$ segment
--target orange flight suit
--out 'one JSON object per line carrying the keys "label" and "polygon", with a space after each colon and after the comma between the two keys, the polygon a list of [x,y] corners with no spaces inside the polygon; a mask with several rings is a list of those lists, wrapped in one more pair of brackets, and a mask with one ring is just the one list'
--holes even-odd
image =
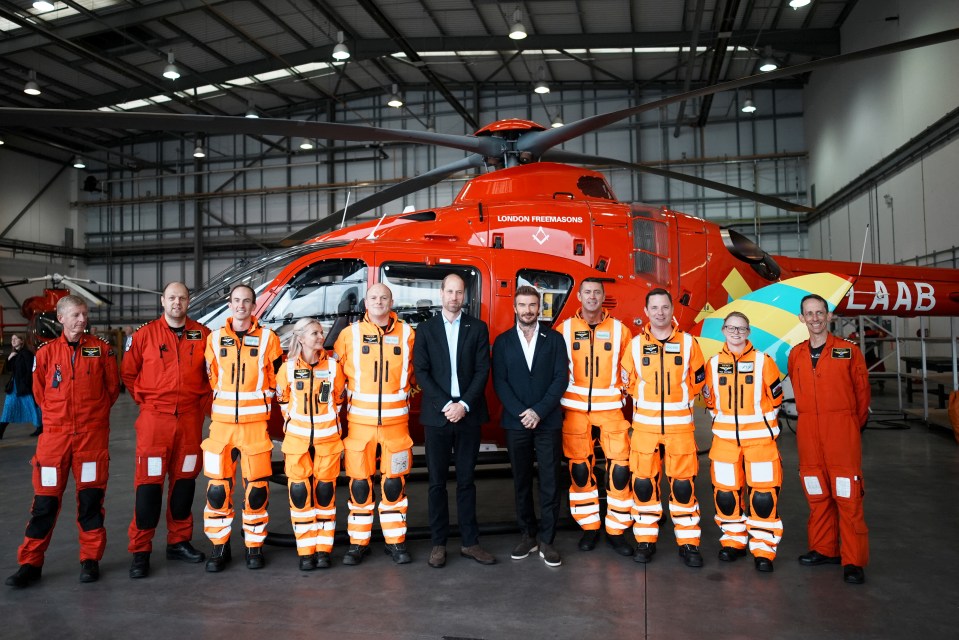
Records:
{"label": "orange flight suit", "polygon": [[[745,549],[748,535],[750,552],[756,557],[775,559],[783,529],[778,510],[778,499],[782,484],[782,466],[776,440],[780,432],[777,415],[782,399],[782,387],[779,370],[774,361],[747,341],[740,355],[732,354],[726,346],[706,364],[706,383],[702,390],[702,396],[713,418],[713,440],[710,452],[712,463],[711,473],[714,489],[715,521],[722,531],[720,545],[737,549]],[[748,510],[743,509],[745,485]]]}
{"label": "orange flight suit", "polygon": [[405,480],[412,463],[412,441],[408,430],[409,396],[413,381],[412,355],[415,333],[411,326],[391,312],[385,329],[371,322],[368,315],[341,331],[333,347],[347,379],[348,433],[343,442],[345,449],[345,470],[350,479],[350,491],[348,529],[351,544],[364,546],[369,544],[372,530],[374,500],[372,487],[377,445],[381,446],[381,499],[377,509],[386,544],[398,544],[405,541],[408,501],[405,492]]}
{"label": "orange flight suit", "polygon": [[633,338],[623,359],[623,373],[628,391],[633,400],[633,433],[631,443],[630,465],[633,476],[633,531],[636,542],[657,542],[662,511],[659,487],[661,467],[659,446],[665,446],[665,472],[671,487],[669,507],[678,545],[700,545],[700,512],[694,485],[698,464],[693,415],[694,401],[705,381],[704,358],[694,337],[675,328],[666,341],[655,339],[647,325],[641,333]]}
{"label": "orange flight suit", "polygon": [[283,447],[292,521],[298,556],[309,556],[316,552],[331,552],[335,531],[335,487],[340,468],[340,458],[343,450],[338,419],[338,413],[344,390],[345,380],[341,368],[333,357],[324,350],[320,354],[317,362],[311,366],[300,357],[282,364],[277,375],[277,396],[285,418]]}
{"label": "orange flight suit", "polygon": [[868,532],[863,515],[864,483],[862,473],[861,430],[868,420],[871,395],[865,359],[856,344],[829,334],[814,370],[808,340],[793,348],[789,354],[788,370],[795,396],[798,414],[797,437],[800,476],[810,509],[807,531],[810,549],[830,557],[841,556],[842,564],[863,567],[869,562]]}
{"label": "orange flight suit", "polygon": [[633,336],[627,327],[604,310],[601,321],[593,328],[584,320],[581,309],[555,329],[564,337],[569,359],[569,385],[560,403],[564,409],[563,438],[564,454],[569,461],[571,484],[569,495],[570,512],[583,530],[597,530],[600,525],[600,504],[594,468],[594,428],[598,430],[598,438],[606,460],[606,478],[607,510],[604,527],[609,535],[622,535],[631,524],[632,492],[629,467],[630,446],[629,425],[622,412],[624,401],[621,378],[621,361]]}
{"label": "orange flight suit", "polygon": [[208,437],[201,444],[204,454],[204,473],[209,479],[204,517],[205,533],[214,545],[228,544],[234,515],[232,490],[236,469],[235,449],[240,453],[241,473],[245,486],[245,497],[242,516],[245,545],[250,548],[262,546],[266,536],[269,489],[268,479],[272,474],[271,454],[273,445],[266,430],[276,386],[274,362],[283,356],[280,341],[272,330],[260,326],[256,318],[252,318],[251,326],[241,339],[232,328],[232,318],[227,318],[225,326],[212,332],[207,341],[205,355],[210,383],[213,389],[212,420]]}
{"label": "orange flight suit", "polygon": [[110,409],[119,396],[119,378],[114,350],[100,338],[82,333],[76,347],[70,346],[62,335],[37,349],[33,375],[33,394],[43,416],[43,431],[39,437],[35,454],[32,460],[34,499],[23,542],[18,549],[18,563],[41,567],[59,514],[68,476],[72,470],[76,486],[77,516],[81,560],[101,560],[106,544],[103,503],[109,474],[109,423]]}
{"label": "orange flight suit", "polygon": [[193,520],[192,509],[196,479],[200,472],[202,428],[205,415],[209,414],[212,391],[209,386],[204,355],[209,329],[188,317],[179,338],[162,317],[140,327],[133,335],[122,360],[121,374],[124,385],[139,406],[140,412],[136,422],[136,451],[134,515],[128,529],[130,553],[152,552],[152,539],[160,517],[164,477],[169,476],[166,517],[168,545],[189,541],[193,538]]}

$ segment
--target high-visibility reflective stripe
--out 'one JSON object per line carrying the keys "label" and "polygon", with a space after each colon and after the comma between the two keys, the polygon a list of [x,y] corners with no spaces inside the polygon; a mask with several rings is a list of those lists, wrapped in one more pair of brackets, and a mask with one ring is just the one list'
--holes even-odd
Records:
{"label": "high-visibility reflective stripe", "polygon": [[689,507],[681,505],[678,505],[674,503],[669,503],[669,509],[671,513],[699,513],[699,508],[698,504]]}
{"label": "high-visibility reflective stripe", "polygon": [[589,388],[588,388],[570,384],[567,388],[567,393],[574,393],[579,395],[588,396],[592,393],[592,397],[621,397],[621,392],[618,388],[594,387],[591,392]]}
{"label": "high-visibility reflective stripe", "polygon": [[363,371],[361,365],[361,341],[360,322],[356,322],[351,325],[352,336],[353,374],[353,378],[351,386],[356,389],[362,388]]}
{"label": "high-visibility reflective stripe", "polygon": [[235,415],[244,415],[269,414],[269,406],[265,404],[261,405],[242,406],[238,407],[234,406],[222,406],[214,403],[212,407],[212,413],[216,414]]}
{"label": "high-visibility reflective stripe", "polygon": [[607,495],[607,507],[616,507],[624,509],[628,509],[632,507],[633,503],[632,499],[623,500],[611,497],[612,496]]}
{"label": "high-visibility reflective stripe", "polygon": [[225,518],[204,518],[204,528],[212,528],[231,527],[233,519],[224,517]]}
{"label": "high-visibility reflective stripe", "polygon": [[564,397],[560,402],[561,406],[571,409],[583,411],[594,411],[617,410],[623,408],[623,401],[621,400],[614,402],[593,402],[590,404],[586,402],[575,400],[571,400]]}
{"label": "high-visibility reflective stripe", "polygon": [[216,533],[206,532],[206,536],[213,542],[229,537],[231,533],[231,527],[227,527],[222,530]]}
{"label": "high-visibility reflective stripe", "polygon": [[743,545],[745,545],[747,541],[747,536],[740,536],[724,535],[720,537],[720,541],[730,541],[737,542]]}
{"label": "high-visibility reflective stripe", "polygon": [[334,541],[334,536],[331,535],[327,536],[320,535],[315,537],[315,544],[318,546],[329,546],[333,545]]}
{"label": "high-visibility reflective stripe", "polygon": [[372,525],[373,519],[373,515],[355,515],[351,514],[348,519],[348,524],[365,525]]}
{"label": "high-visibility reflective stripe", "polygon": [[732,521],[722,520],[717,517],[717,522],[725,532],[746,532],[746,527],[744,521]]}
{"label": "high-visibility reflective stripe", "polygon": [[[366,511],[372,514],[373,507],[372,503],[367,506],[358,505],[348,500],[348,507],[351,511],[362,512]],[[372,515],[369,516],[372,517]]]}
{"label": "high-visibility reflective stripe", "polygon": [[409,367],[405,366],[410,362],[409,345],[409,339],[412,329],[410,325],[406,323],[403,323],[403,333],[401,342],[402,362],[404,366],[402,366],[401,373],[400,388],[403,389],[407,388],[409,373]]}
{"label": "high-visibility reflective stripe", "polygon": [[658,536],[659,531],[658,527],[638,527],[634,526],[632,530],[633,530],[634,535]]}
{"label": "high-visibility reflective stripe", "polygon": [[667,402],[649,401],[641,399],[634,399],[634,406],[636,409],[652,411],[686,411],[690,409],[691,405],[688,401],[678,402]]}
{"label": "high-visibility reflective stripe", "polygon": [[317,508],[315,511],[317,517],[330,516],[334,516],[336,512],[335,506],[334,508],[324,509]]}
{"label": "high-visibility reflective stripe", "polygon": [[266,523],[267,514],[265,511],[250,513],[243,512],[242,517],[245,527],[249,523],[255,523],[262,521],[260,524],[251,524],[248,526],[261,526],[265,527]]}
{"label": "high-visibility reflective stripe", "polygon": [[314,523],[305,523],[301,524],[295,523],[293,525],[293,530],[295,534],[299,534],[306,533],[315,529]]}
{"label": "high-visibility reflective stripe", "polygon": [[350,539],[351,538],[362,540],[369,539],[371,538],[371,531],[354,530],[350,529],[349,532]]}
{"label": "high-visibility reflective stripe", "polygon": [[222,390],[217,392],[217,400],[229,400],[233,401],[240,400],[264,400],[267,396],[264,391],[237,392],[233,391]]}
{"label": "high-visibility reflective stripe", "polygon": [[296,547],[299,548],[312,547],[316,546],[317,541],[316,537],[310,537],[306,538],[296,538]]}
{"label": "high-visibility reflective stripe", "polygon": [[[770,436],[770,431],[764,428],[760,430],[758,429],[748,429],[739,431],[738,436],[740,440],[757,439],[775,437],[779,435],[780,431],[779,427],[771,425],[772,436]],[[713,428],[713,434],[717,437],[732,440],[736,440],[737,434],[736,430],[717,429]]]}
{"label": "high-visibility reflective stripe", "polygon": [[623,523],[607,516],[605,522],[605,526],[611,528],[611,529],[622,530],[629,528],[630,524],[628,523]]}
{"label": "high-visibility reflective stripe", "polygon": [[386,511],[400,509],[406,509],[408,506],[408,497],[404,496],[403,499],[394,503],[389,503],[382,499],[378,508],[381,512]]}
{"label": "high-visibility reflective stripe", "polygon": [[632,519],[630,512],[621,512],[613,510],[607,511],[607,519],[611,518],[621,522],[630,522]]}
{"label": "high-visibility reflective stripe", "polygon": [[598,490],[594,490],[590,492],[569,492],[569,500],[587,500],[595,498],[598,498]]}
{"label": "high-visibility reflective stripe", "polygon": [[[298,426],[292,423],[289,423],[286,428],[286,433],[309,438],[311,435],[311,429]],[[312,429],[312,438],[323,438],[332,436],[338,433],[336,425],[321,429]]]}
{"label": "high-visibility reflective stripe", "polygon": [[632,510],[636,512],[655,514],[662,514],[662,505],[658,502],[651,504],[646,505],[635,502],[633,503]]}
{"label": "high-visibility reflective stripe", "polygon": [[761,541],[751,540],[749,544],[750,550],[751,551],[755,550],[766,551],[773,553],[777,552],[776,551],[776,545],[768,545]]}
{"label": "high-visibility reflective stripe", "polygon": [[381,395],[374,393],[363,393],[354,391],[347,394],[352,401],[369,402],[378,402],[382,399],[383,402],[398,402],[405,401],[409,395],[404,392],[396,393],[385,393]]}
{"label": "high-visibility reflective stripe", "polygon": [[701,538],[701,531],[697,528],[693,530],[675,529],[674,534],[677,540]]}
{"label": "high-visibility reflective stripe", "polygon": [[693,420],[691,415],[673,416],[646,416],[634,412],[633,417],[633,422],[638,424],[658,426],[663,424],[668,425],[691,425]]}
{"label": "high-visibility reflective stripe", "polygon": [[599,512],[599,505],[596,503],[572,505],[571,504],[570,509],[572,515],[584,514],[597,513]]}
{"label": "high-visibility reflective stripe", "polygon": [[405,521],[405,517],[403,513],[398,513],[380,512],[380,523],[395,522],[401,522]]}
{"label": "high-visibility reflective stripe", "polygon": [[590,524],[600,522],[600,517],[598,513],[597,514],[583,518],[577,519],[577,524],[583,527]]}
{"label": "high-visibility reflective stripe", "polygon": [[265,534],[259,534],[245,533],[245,540],[247,543],[254,542],[260,542],[260,543],[264,542],[266,538]]}
{"label": "high-visibility reflective stripe", "polygon": [[[738,420],[740,428],[753,426],[764,429],[767,421],[770,423],[777,420],[778,412],[774,410],[763,414],[750,414],[748,415],[740,414]],[[735,415],[731,415],[720,413],[714,421],[718,423],[729,424],[736,424],[737,420]]]}
{"label": "high-visibility reflective stripe", "polygon": [[355,406],[351,406],[348,413],[351,415],[371,417],[375,417],[379,416],[386,417],[396,417],[406,415],[409,413],[409,408],[405,406],[401,408],[391,409],[384,409],[380,411],[373,409],[367,409]]}
{"label": "high-visibility reflective stripe", "polygon": [[612,352],[614,359],[614,366],[610,367],[608,386],[618,391],[618,386],[620,382],[620,367],[621,339],[623,335],[623,324],[618,320],[614,319],[612,332],[613,334],[613,348]]}

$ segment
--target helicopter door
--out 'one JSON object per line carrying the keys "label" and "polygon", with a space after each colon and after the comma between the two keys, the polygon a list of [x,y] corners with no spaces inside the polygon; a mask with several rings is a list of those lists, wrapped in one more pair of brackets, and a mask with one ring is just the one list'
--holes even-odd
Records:
{"label": "helicopter door", "polygon": [[448,274],[455,273],[464,279],[465,286],[463,310],[474,317],[481,317],[481,277],[479,269],[470,265],[456,264],[446,264],[428,265],[421,263],[385,262],[381,265],[379,282],[389,287],[392,292],[394,310],[400,318],[412,325],[414,329],[421,322],[441,312],[442,306],[440,294],[443,280]]}

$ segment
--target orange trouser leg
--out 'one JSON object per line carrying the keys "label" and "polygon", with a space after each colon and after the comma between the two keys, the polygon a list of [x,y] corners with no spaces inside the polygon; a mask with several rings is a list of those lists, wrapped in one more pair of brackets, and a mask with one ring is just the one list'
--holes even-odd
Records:
{"label": "orange trouser leg", "polygon": [[630,451],[629,424],[619,411],[589,413],[590,423],[599,425],[600,429],[599,440],[606,459],[606,495],[607,509],[605,521],[606,532],[610,535],[622,535],[632,522],[631,510],[633,505],[633,495],[629,463]]}
{"label": "orange trouser leg", "polygon": [[569,504],[571,514],[578,525],[585,531],[599,530],[600,525],[600,506],[598,490],[594,469],[594,442],[592,436],[592,426],[586,413],[578,411],[567,410],[564,415],[562,434],[564,456],[568,459],[571,484],[569,491]]}
{"label": "orange trouser leg", "polygon": [[714,436],[709,455],[711,462],[711,477],[714,489],[715,521],[722,533],[720,540],[721,546],[745,550],[747,543],[746,517],[743,510],[742,491],[744,484],[742,456],[741,448],[733,442]]}
{"label": "orange trouser leg", "polygon": [[837,506],[831,494],[829,478],[825,468],[814,466],[806,466],[800,465],[800,477],[810,510],[807,526],[809,548],[826,556],[835,557],[840,556],[839,541],[839,523]]}
{"label": "orange trouser leg", "polygon": [[377,442],[377,427],[359,424],[349,422],[348,434],[343,443],[345,450],[345,471],[350,480],[348,505],[349,511],[347,526],[351,545],[367,546],[370,542],[373,522],[374,499],[372,485],[372,476],[375,471],[375,454]]}
{"label": "orange trouser leg", "polygon": [[749,548],[753,556],[775,559],[782,536],[783,526],[778,510],[778,500],[782,485],[782,467],[777,445],[772,439],[747,441],[742,444],[749,510],[746,525],[750,538]]}
{"label": "orange trouser leg", "polygon": [[[341,444],[338,440],[333,447],[317,445],[312,460],[308,448],[310,442],[303,442],[308,451],[300,453],[287,453],[285,460],[285,469],[289,480],[288,487],[292,522],[298,555],[310,555],[316,552],[328,552],[332,549],[335,530],[335,483],[339,470]],[[299,449],[304,447],[287,447],[288,442],[284,442],[284,448]],[[328,450],[335,452],[328,455],[321,455]]]}
{"label": "orange trouser leg", "polygon": [[405,484],[412,462],[412,441],[405,426],[392,426],[381,429],[379,434],[381,447],[381,498],[378,511],[384,538],[387,544],[396,544],[403,543],[406,537],[408,500],[405,491]]}
{"label": "orange trouser leg", "polygon": [[644,432],[634,429],[631,442],[630,469],[632,473],[633,501],[631,508],[631,515],[633,522],[633,536],[638,543],[654,543],[658,540],[659,524],[663,512],[660,493],[661,461],[659,453],[660,434]]}
{"label": "orange trouser leg", "polygon": [[699,545],[701,537],[699,505],[695,493],[695,478],[698,472],[698,462],[694,432],[683,432],[672,434],[667,433],[664,438],[665,450],[665,472],[670,485],[670,495],[669,508],[676,539],[678,545]]}

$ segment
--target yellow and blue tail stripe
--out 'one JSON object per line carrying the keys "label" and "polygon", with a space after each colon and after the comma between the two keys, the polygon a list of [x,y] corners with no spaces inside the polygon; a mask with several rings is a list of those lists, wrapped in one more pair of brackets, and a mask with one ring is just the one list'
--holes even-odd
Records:
{"label": "yellow and blue tail stripe", "polygon": [[705,357],[710,357],[721,350],[725,339],[722,333],[723,320],[731,311],[739,311],[749,318],[751,330],[750,340],[754,346],[774,358],[781,371],[786,372],[789,349],[808,338],[808,333],[798,317],[802,298],[810,294],[818,294],[827,300],[830,311],[834,310],[851,287],[851,281],[844,277],[827,273],[818,273],[795,277],[763,287],[733,301],[719,309],[703,320],[699,341]]}

